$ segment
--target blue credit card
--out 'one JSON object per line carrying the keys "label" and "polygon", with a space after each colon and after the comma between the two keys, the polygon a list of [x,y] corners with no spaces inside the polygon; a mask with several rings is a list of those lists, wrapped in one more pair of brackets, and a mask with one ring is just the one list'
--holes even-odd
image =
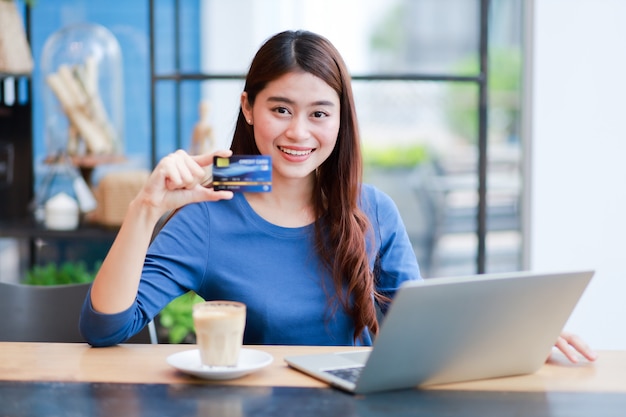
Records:
{"label": "blue credit card", "polygon": [[215,156],[212,171],[213,180],[212,185],[215,190],[227,190],[237,192],[267,192],[271,191],[272,183],[272,170],[271,157],[263,155],[234,155],[228,158]]}

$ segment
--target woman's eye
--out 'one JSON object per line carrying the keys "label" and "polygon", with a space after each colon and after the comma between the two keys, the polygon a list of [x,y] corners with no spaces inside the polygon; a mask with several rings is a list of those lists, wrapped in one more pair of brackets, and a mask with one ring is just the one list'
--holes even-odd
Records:
{"label": "woman's eye", "polygon": [[313,117],[316,118],[322,118],[327,116],[327,113],[322,111],[316,111],[313,113]]}
{"label": "woman's eye", "polygon": [[289,114],[289,112],[287,108],[283,107],[277,107],[273,110],[277,113],[282,114]]}

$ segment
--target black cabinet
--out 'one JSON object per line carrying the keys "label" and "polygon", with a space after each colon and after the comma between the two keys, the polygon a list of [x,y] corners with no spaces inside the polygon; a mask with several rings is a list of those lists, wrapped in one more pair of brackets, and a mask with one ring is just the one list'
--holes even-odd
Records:
{"label": "black cabinet", "polygon": [[0,73],[0,221],[8,221],[25,218],[29,213],[28,206],[33,197],[33,162],[32,139],[32,107],[30,90],[31,84],[29,77],[4,76]]}

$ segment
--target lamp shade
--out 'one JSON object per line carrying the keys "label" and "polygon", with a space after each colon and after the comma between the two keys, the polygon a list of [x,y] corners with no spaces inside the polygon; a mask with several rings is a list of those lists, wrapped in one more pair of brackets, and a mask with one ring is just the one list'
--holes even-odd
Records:
{"label": "lamp shade", "polygon": [[33,67],[33,61],[31,51],[26,36],[22,19],[13,0],[0,0],[0,74],[31,74]]}

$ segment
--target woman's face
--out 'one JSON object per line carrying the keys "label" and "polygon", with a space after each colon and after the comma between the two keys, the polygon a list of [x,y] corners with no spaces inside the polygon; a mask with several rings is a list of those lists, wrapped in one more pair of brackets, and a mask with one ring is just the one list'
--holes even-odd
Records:
{"label": "woman's face", "polygon": [[273,180],[303,179],[309,176],[329,157],[335,146],[340,125],[340,102],[337,93],[321,79],[307,72],[291,72],[271,82],[257,95],[254,106],[249,105],[246,93],[242,93],[241,104],[245,119],[253,124],[256,144],[261,154],[271,156],[273,163]]}

